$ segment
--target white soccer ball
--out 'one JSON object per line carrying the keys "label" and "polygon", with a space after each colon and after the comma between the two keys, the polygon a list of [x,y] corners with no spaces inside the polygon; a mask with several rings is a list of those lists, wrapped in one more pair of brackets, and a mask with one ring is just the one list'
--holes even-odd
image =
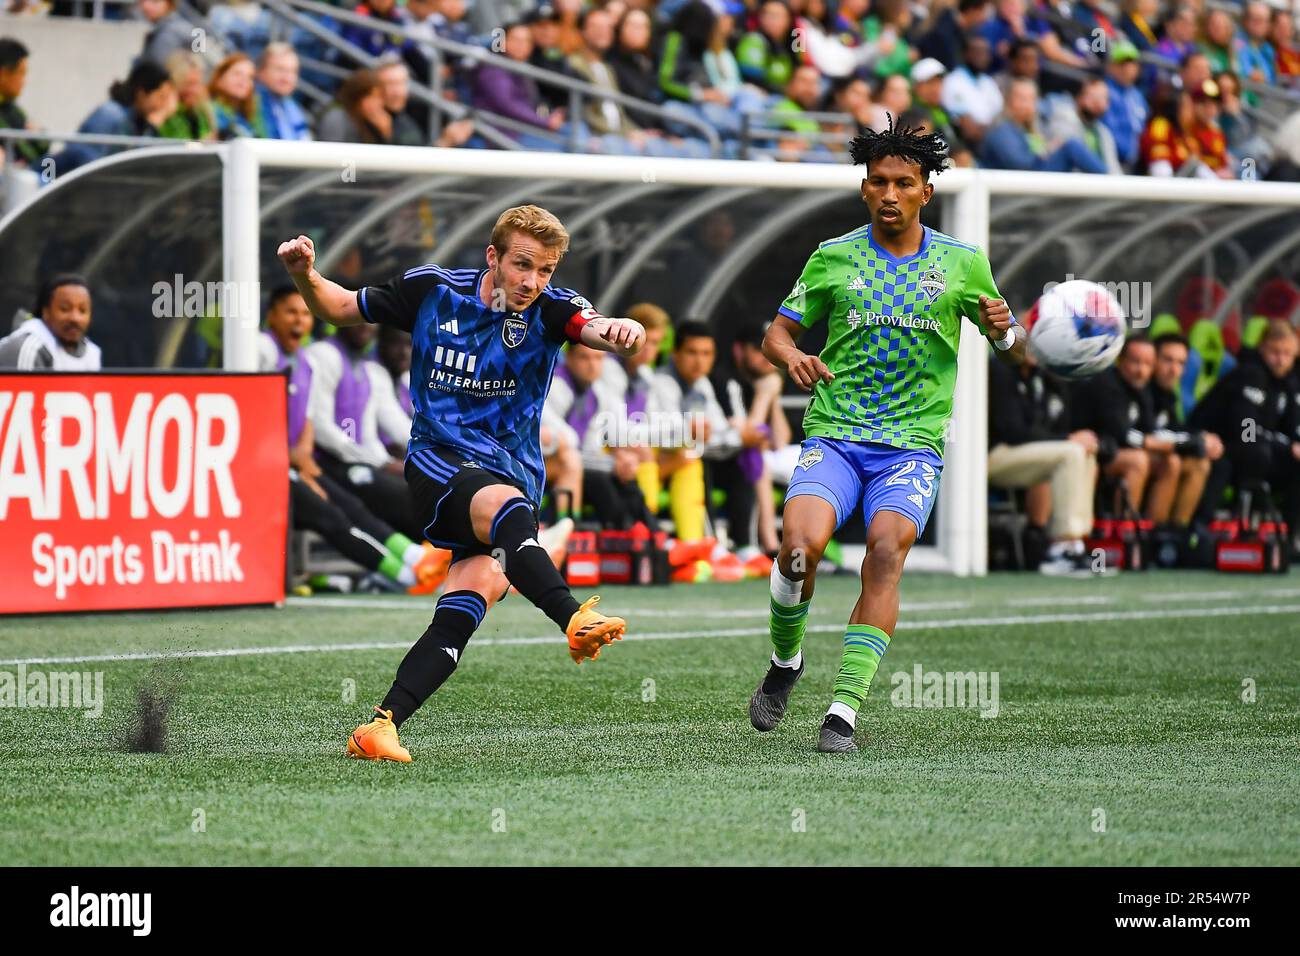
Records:
{"label": "white soccer ball", "polygon": [[1071,280],[1056,285],[1042,296],[1032,309],[1035,314],[1029,338],[1029,349],[1035,360],[1047,370],[1063,378],[1076,379],[1092,376],[1112,366],[1124,344],[1126,319],[1122,306],[1104,286],[1087,280]]}

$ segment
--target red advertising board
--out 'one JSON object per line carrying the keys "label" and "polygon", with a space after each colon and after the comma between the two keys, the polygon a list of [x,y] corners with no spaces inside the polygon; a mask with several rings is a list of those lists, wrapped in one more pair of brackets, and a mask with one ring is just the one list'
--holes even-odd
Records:
{"label": "red advertising board", "polygon": [[75,611],[269,603],[283,600],[288,488],[286,380],[277,374],[165,373],[28,373],[0,375],[0,613]]}

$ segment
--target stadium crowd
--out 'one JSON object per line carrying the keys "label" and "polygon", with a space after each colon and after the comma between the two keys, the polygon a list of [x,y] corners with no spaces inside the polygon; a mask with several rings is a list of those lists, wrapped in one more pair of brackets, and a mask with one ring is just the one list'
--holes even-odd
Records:
{"label": "stadium crowd", "polygon": [[[1300,179],[1300,109],[1270,120],[1256,108],[1264,87],[1300,93],[1300,58],[1292,8],[1283,0],[1238,3],[1075,0],[679,0],[378,0],[337,6],[361,19],[318,18],[350,47],[377,59],[369,69],[300,27],[286,32],[267,9],[250,0],[198,5],[204,18],[192,24],[171,0],[136,0],[133,13],[151,24],[142,49],[79,131],[208,140],[243,136],[474,147],[492,147],[468,116],[431,126],[433,106],[411,95],[411,80],[428,86],[437,70],[443,97],[467,107],[527,148],[641,155],[707,156],[703,125],[716,132],[726,156],[745,155],[800,161],[843,161],[845,141],[857,130],[894,121],[941,132],[957,164],[1006,169]],[[16,40],[0,41],[0,128],[40,127],[20,109],[27,51]],[[588,96],[579,116],[569,116],[569,89],[535,79],[548,76],[577,80],[657,107]],[[74,168],[108,149],[72,144],[55,156],[59,170]],[[17,148],[20,164],[39,163],[49,144],[29,139]],[[434,50],[439,39],[483,48],[478,57]],[[9,0],[10,13],[45,12],[51,4]],[[345,79],[301,63],[343,66]],[[544,71],[526,74],[507,68],[508,60]]]}

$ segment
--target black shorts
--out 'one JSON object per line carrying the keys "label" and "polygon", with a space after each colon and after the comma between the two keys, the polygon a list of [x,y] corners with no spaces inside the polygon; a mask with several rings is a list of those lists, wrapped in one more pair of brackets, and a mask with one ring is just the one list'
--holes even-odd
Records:
{"label": "black shorts", "polygon": [[[491,546],[477,539],[472,527],[471,502],[478,490],[491,485],[504,484],[517,488],[515,482],[475,464],[468,464],[465,455],[443,445],[430,449],[409,453],[405,465],[405,476],[419,521],[424,522],[424,535],[433,545],[451,550],[454,562],[470,556],[491,554]],[[526,497],[523,491],[518,491],[521,497]]]}

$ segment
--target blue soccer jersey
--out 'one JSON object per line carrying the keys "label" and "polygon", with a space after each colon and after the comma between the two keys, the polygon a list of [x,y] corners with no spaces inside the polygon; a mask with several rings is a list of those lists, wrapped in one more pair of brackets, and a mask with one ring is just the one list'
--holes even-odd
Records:
{"label": "blue soccer jersey", "polygon": [[542,410],[560,349],[567,342],[577,342],[583,325],[600,315],[583,296],[570,289],[546,287],[523,313],[498,312],[483,304],[478,293],[486,269],[446,269],[432,264],[412,269],[385,284],[360,288],[357,303],[366,321],[398,327],[412,334],[410,392],[414,415],[408,455],[436,446],[449,447],[476,464],[517,484],[535,502],[540,501],[545,474],[539,439]]}

